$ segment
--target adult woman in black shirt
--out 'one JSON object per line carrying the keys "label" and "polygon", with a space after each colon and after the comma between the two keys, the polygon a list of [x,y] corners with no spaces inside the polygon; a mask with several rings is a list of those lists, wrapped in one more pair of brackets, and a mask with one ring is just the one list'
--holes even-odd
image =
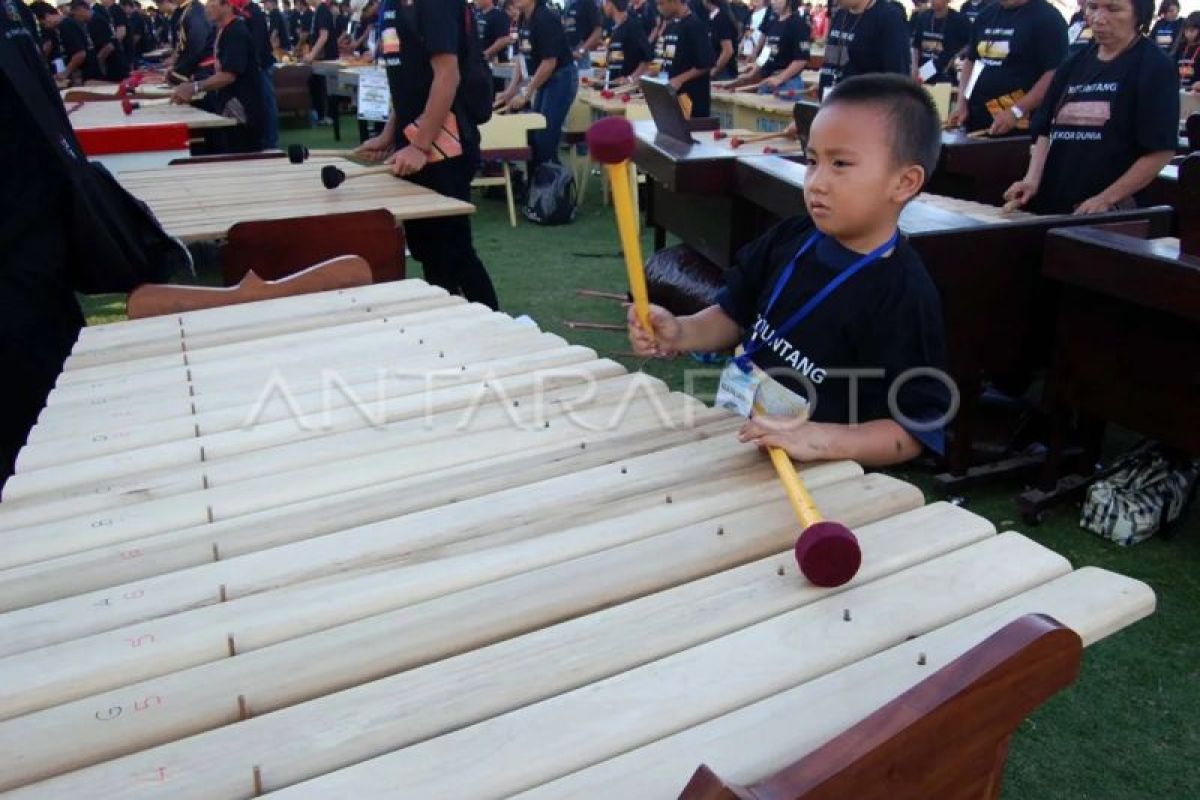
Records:
{"label": "adult woman in black shirt", "polygon": [[971,33],[971,23],[963,14],[949,7],[949,0],[933,0],[931,7],[914,16],[913,25],[913,78],[926,84],[946,83],[955,81],[954,59],[969,42]]}
{"label": "adult woman in black shirt", "polygon": [[1067,60],[1055,73],[1044,103],[1032,122],[1032,130],[1037,137],[1027,176],[1009,188],[1005,198],[1041,213],[1100,213],[1135,204],[1134,196],[1152,181],[1175,154],[1179,108],[1171,61],[1144,35],[1153,11],[1152,0],[1088,0],[1088,9],[1095,45]]}
{"label": "adult woman in black shirt", "polygon": [[1200,67],[1200,12],[1192,12],[1186,19],[1171,52],[1171,56],[1177,66],[1180,88],[1194,92],[1200,91],[1200,85],[1197,81],[1197,71]]}
{"label": "adult woman in black shirt", "polygon": [[570,50],[563,25],[558,15],[547,6],[547,0],[518,0],[521,17],[518,35],[520,57],[518,61],[521,73],[529,78],[528,86],[521,89],[518,75],[498,100],[508,112],[520,111],[528,106],[530,95],[534,95],[532,110],[546,117],[546,128],[531,135],[534,165],[558,160],[557,150],[565,119],[578,91],[578,70]]}
{"label": "adult woman in black shirt", "polygon": [[736,79],[737,72],[736,46],[740,39],[739,24],[727,0],[703,0],[703,4],[708,20],[709,33],[714,52],[714,63],[710,73],[712,79],[720,81]]}

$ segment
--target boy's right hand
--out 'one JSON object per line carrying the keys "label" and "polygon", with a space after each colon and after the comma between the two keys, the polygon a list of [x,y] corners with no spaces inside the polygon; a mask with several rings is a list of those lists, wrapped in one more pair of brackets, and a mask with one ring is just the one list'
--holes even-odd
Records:
{"label": "boy's right hand", "polygon": [[634,352],[639,356],[650,357],[670,358],[679,354],[679,345],[683,330],[680,321],[670,311],[651,303],[647,309],[652,332],[646,331],[638,318],[634,305],[629,303],[627,311],[629,338]]}

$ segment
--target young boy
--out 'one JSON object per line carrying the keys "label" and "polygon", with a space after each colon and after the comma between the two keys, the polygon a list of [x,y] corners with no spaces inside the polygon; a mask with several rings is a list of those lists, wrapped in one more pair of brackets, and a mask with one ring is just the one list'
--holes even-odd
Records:
{"label": "young boy", "polygon": [[945,346],[939,297],[918,256],[898,231],[898,219],[905,205],[918,194],[937,162],[941,132],[938,115],[927,92],[907,77],[869,74],[844,80],[831,92],[811,126],[804,191],[807,214],[787,219],[740,251],[716,304],[694,315],[677,318],[663,308],[651,306],[652,337],[629,310],[630,338],[637,354],[668,357],[682,351],[717,351],[743,344],[743,356],[727,365],[717,402],[750,416],[754,407],[761,409],[738,433],[742,441],[783,448],[798,461],[849,459],[873,467],[914,459],[925,446],[941,453],[945,420],[951,407],[951,388],[944,374]]}

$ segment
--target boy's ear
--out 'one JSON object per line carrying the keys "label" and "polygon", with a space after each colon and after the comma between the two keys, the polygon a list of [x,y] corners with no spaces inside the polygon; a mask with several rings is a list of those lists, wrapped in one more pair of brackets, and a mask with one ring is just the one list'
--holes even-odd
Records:
{"label": "boy's ear", "polygon": [[906,203],[914,197],[919,194],[924,185],[926,177],[924,168],[918,165],[910,165],[899,172],[894,186],[893,195],[894,202],[901,204]]}

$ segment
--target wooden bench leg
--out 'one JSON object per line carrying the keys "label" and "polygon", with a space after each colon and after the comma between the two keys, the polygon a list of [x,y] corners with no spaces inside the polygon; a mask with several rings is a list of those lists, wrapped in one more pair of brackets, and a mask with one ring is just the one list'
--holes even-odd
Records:
{"label": "wooden bench leg", "polygon": [[506,195],[511,227],[517,228],[517,221],[510,164],[505,160],[502,164]]}

